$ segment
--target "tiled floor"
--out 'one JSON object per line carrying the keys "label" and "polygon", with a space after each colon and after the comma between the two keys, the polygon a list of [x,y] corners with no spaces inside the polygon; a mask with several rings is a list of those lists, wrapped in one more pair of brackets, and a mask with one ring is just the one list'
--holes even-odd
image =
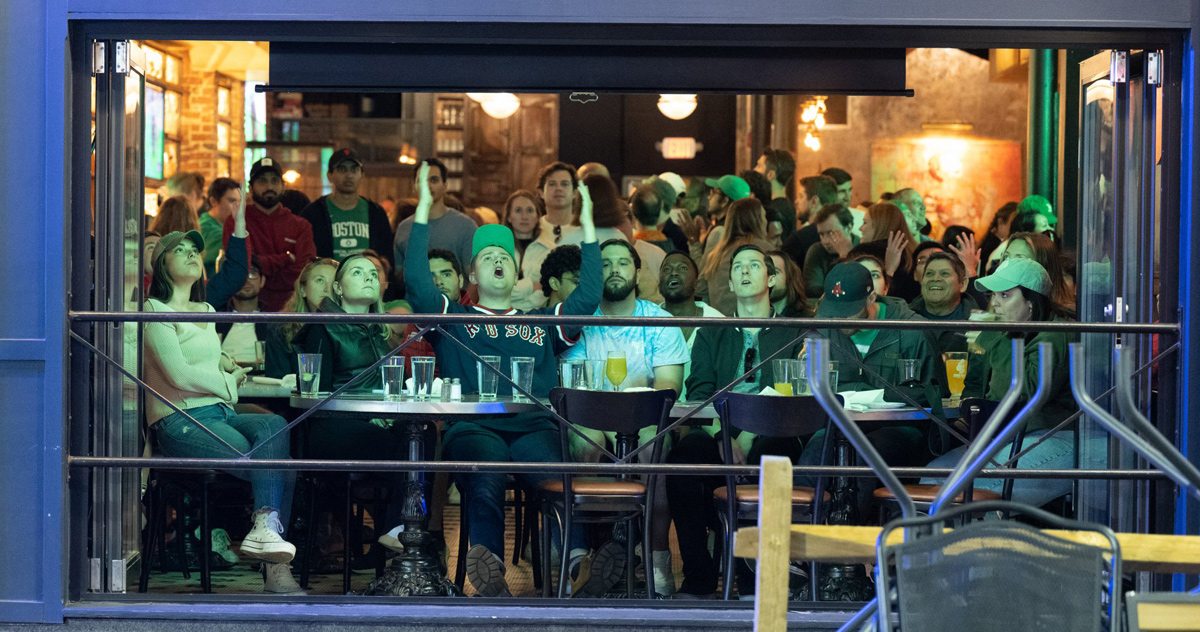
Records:
{"label": "tiled floor", "polygon": [[[212,587],[214,594],[253,594],[262,592],[262,575],[253,571],[249,561],[244,560],[231,569],[213,572]],[[151,572],[148,591],[157,594],[201,594],[199,572],[195,569],[188,580],[179,572]],[[516,565],[511,564],[511,548],[506,555],[508,585],[515,596],[540,596],[540,591],[534,588],[532,565],[527,557]],[[458,545],[459,508],[456,504],[446,507],[444,515],[445,535],[448,551],[447,564],[452,581],[459,551]],[[339,557],[335,571],[327,574],[310,574],[309,595],[337,595],[342,593],[342,576]],[[363,593],[375,578],[374,569],[351,574],[351,592]],[[673,570],[678,584],[682,577],[677,545],[672,530]],[[512,547],[515,531],[514,515],[511,510],[506,513],[508,546]],[[136,588],[138,578],[130,576],[128,585]],[[473,592],[468,582],[465,592],[470,596]],[[622,586],[620,593],[625,594]]]}

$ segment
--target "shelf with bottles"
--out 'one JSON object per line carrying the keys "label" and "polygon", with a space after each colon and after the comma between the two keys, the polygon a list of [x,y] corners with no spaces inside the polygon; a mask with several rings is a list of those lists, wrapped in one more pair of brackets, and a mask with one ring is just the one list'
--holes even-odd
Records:
{"label": "shelf with bottles", "polygon": [[439,153],[438,158],[446,167],[447,172],[450,174],[462,174],[464,170],[464,159],[461,155],[455,156],[448,156]]}
{"label": "shelf with bottles", "polygon": [[435,150],[439,155],[450,154],[456,154],[461,155],[465,149],[463,131],[439,130],[435,137]]}
{"label": "shelf with bottles", "polygon": [[450,129],[459,130],[463,129],[464,125],[466,109],[466,104],[464,99],[460,97],[454,98],[439,97],[436,102],[435,117],[435,122],[437,129]]}

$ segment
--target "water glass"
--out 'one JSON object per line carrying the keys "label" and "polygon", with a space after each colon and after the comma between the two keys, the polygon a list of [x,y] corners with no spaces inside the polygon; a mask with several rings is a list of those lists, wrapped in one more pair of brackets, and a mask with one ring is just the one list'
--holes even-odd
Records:
{"label": "water glass", "polygon": [[477,373],[480,401],[496,400],[497,396],[498,378],[500,367],[501,356],[488,355],[484,355],[481,362],[477,362]]}
{"label": "water glass", "polygon": [[560,386],[564,388],[579,389],[586,389],[587,387],[584,360],[568,360],[560,363]]}
{"label": "water glass", "polygon": [[772,364],[774,380],[773,381],[773,388],[782,395],[791,396],[799,393],[799,361],[790,359],[775,359]]}
{"label": "water glass", "polygon": [[[513,357],[511,360],[511,379],[524,391],[529,392],[532,388],[532,384],[534,368],[534,357]],[[520,391],[514,388],[513,393],[513,397],[515,401],[529,401],[521,393]]]}
{"label": "water glass", "polygon": [[418,400],[428,400],[432,398],[432,391],[434,376],[434,372],[435,358],[431,356],[414,356],[411,361],[412,365],[412,372],[414,384],[414,397]]}
{"label": "water glass", "polygon": [[607,361],[602,359],[595,360],[589,359],[584,361],[585,373],[585,389],[592,391],[603,391],[606,377],[605,373]]}
{"label": "water glass", "polygon": [[300,395],[313,397],[317,396],[319,389],[322,354],[297,354],[298,362],[297,384]]}
{"label": "water glass", "polygon": [[387,359],[380,368],[382,376],[382,382],[385,401],[401,401],[404,388],[404,361],[403,357],[392,357]]}

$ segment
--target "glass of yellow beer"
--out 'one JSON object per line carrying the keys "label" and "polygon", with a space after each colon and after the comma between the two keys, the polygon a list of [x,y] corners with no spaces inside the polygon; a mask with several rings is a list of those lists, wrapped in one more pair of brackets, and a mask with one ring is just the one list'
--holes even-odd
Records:
{"label": "glass of yellow beer", "polygon": [[619,391],[621,383],[623,383],[627,375],[627,369],[626,356],[624,351],[610,351],[608,354],[605,369],[605,374],[615,391]]}
{"label": "glass of yellow beer", "polygon": [[791,396],[798,393],[799,369],[799,360],[785,359],[775,359],[773,362],[773,388],[782,395]]}
{"label": "glass of yellow beer", "polygon": [[960,399],[965,387],[965,380],[967,372],[967,352],[946,352],[944,358],[947,375],[947,383],[953,399]]}

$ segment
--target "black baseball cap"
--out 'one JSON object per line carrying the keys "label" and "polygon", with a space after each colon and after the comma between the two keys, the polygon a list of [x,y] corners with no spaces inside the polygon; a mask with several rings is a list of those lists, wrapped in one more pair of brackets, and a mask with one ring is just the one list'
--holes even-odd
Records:
{"label": "black baseball cap", "polygon": [[331,172],[335,170],[338,165],[348,161],[356,163],[360,168],[364,164],[354,150],[348,148],[344,148],[333,152],[328,161],[327,171]]}
{"label": "black baseball cap", "polygon": [[264,157],[252,165],[250,172],[250,182],[254,181],[265,172],[272,171],[276,173],[281,179],[283,176],[283,168],[273,159],[268,157]]}
{"label": "black baseball cap", "polygon": [[824,294],[817,308],[817,318],[847,318],[857,315],[864,309],[867,299],[874,290],[873,280],[870,271],[864,266],[856,262],[836,264],[825,277]]}

